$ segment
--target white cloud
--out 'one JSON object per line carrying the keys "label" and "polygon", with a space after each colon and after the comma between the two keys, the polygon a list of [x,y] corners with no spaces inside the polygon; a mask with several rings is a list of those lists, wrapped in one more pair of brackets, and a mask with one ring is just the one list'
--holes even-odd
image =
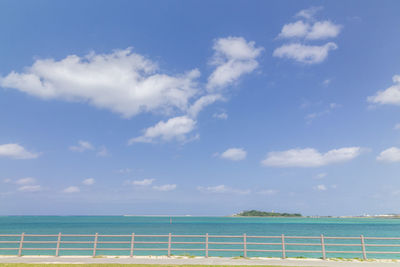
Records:
{"label": "white cloud", "polygon": [[72,151],[79,152],[84,152],[89,150],[93,150],[95,149],[93,145],[89,142],[88,141],[84,141],[80,140],[79,142],[78,140],[78,145],[74,146],[71,146],[68,148]]}
{"label": "white cloud", "polygon": [[321,184],[322,185],[318,185],[314,187],[315,190],[322,191],[326,191],[327,189],[327,187],[325,185]]}
{"label": "white cloud", "polygon": [[153,189],[159,191],[171,191],[176,189],[177,185],[175,184],[164,184],[166,185],[154,186],[153,185]]}
{"label": "white cloud", "polygon": [[361,147],[344,147],[346,148],[334,149],[329,151],[323,154],[312,148],[298,149],[292,149],[285,151],[269,152],[266,158],[261,163],[266,166],[277,167],[317,167],[335,163],[349,161],[355,158],[361,154]]}
{"label": "white cloud", "polygon": [[80,192],[80,188],[76,186],[71,186],[66,188],[62,191],[65,193],[76,193]]}
{"label": "white cloud", "polygon": [[[237,81],[242,75],[252,72],[258,65],[257,58],[261,52],[262,48],[256,47],[254,42],[247,42],[243,37],[229,37],[216,39],[213,46],[214,52],[211,62],[215,69],[210,76],[206,85],[201,85],[197,82],[200,72],[196,69],[177,75],[165,74],[160,71],[156,63],[141,55],[133,52],[131,48],[123,50],[116,50],[107,54],[97,54],[93,52],[85,56],[70,55],[61,60],[47,59],[40,59],[35,61],[32,66],[26,67],[24,72],[12,72],[5,76],[0,78],[0,86],[15,89],[43,99],[58,99],[71,102],[82,102],[102,109],[106,109],[128,118],[144,112],[151,112],[174,117],[159,122],[155,125],[144,130],[144,135],[129,140],[129,143],[142,142],[150,143],[158,139],[165,141],[177,140],[185,142],[198,138],[198,134],[191,137],[185,136],[195,129],[197,114],[207,106],[219,100],[225,99],[219,90]],[[89,142],[79,141],[83,143],[70,147],[71,150],[80,152],[96,149]],[[97,155],[104,156],[108,154],[106,148],[98,150]]]}
{"label": "white cloud", "polygon": [[294,38],[305,37],[309,31],[310,27],[311,26],[307,23],[302,22],[304,21],[299,20],[299,21],[293,23],[285,24],[282,29],[280,35],[279,33],[279,37],[284,38]]}
{"label": "white cloud", "polygon": [[325,86],[327,86],[331,83],[331,79],[326,79],[321,83]]}
{"label": "white cloud", "polygon": [[320,173],[316,175],[315,178],[317,179],[321,179],[326,177],[327,175],[327,173]]}
{"label": "white cloud", "polygon": [[313,40],[325,39],[329,38],[333,38],[339,35],[341,28],[341,26],[333,23],[329,21],[319,21],[315,23],[314,23],[310,29],[306,36],[306,39]]}
{"label": "white cloud", "polygon": [[340,107],[341,107],[341,105],[336,103],[330,103],[324,110],[317,112],[311,113],[306,115],[305,118],[307,121],[307,123],[311,123],[314,119],[330,114],[332,110],[336,109]]}
{"label": "white cloud", "polygon": [[23,192],[35,192],[43,190],[41,189],[43,188],[39,185],[25,185],[20,187],[16,190]]}
{"label": "white cloud", "polygon": [[273,53],[273,56],[280,58],[285,58],[292,59],[296,61],[308,64],[315,64],[323,62],[327,58],[329,51],[337,49],[337,44],[330,42],[320,46],[304,45],[299,43],[285,44],[280,47],[276,48]]}
{"label": "white cloud", "polygon": [[341,107],[341,104],[335,103],[330,103],[329,106],[330,109],[333,109]]}
{"label": "white cloud", "polygon": [[196,121],[186,116],[176,117],[172,118],[165,122],[163,121],[158,122],[155,126],[150,127],[144,130],[144,134],[141,136],[133,138],[129,140],[129,144],[138,143],[136,142],[147,143],[151,143],[158,139],[165,141],[170,141],[174,139],[181,141],[186,141],[187,139],[186,135],[195,129],[196,125]]}
{"label": "white cloud", "polygon": [[220,156],[221,158],[230,160],[234,161],[238,161],[246,159],[247,153],[244,149],[240,148],[230,148],[223,152]]}
{"label": "white cloud", "polygon": [[[15,181],[15,185],[16,184],[20,186],[16,189],[19,191],[24,192],[34,192],[41,191],[42,189],[42,187],[40,185],[36,184],[36,179],[31,177],[25,177],[27,178],[22,178]],[[11,180],[10,181],[11,183]]]}
{"label": "white cloud", "polygon": [[133,186],[134,185],[141,186],[148,186],[152,184],[155,180],[156,179],[145,179],[141,180],[136,180],[132,181]]}
{"label": "white cloud", "polygon": [[238,80],[243,74],[251,72],[258,66],[258,62],[255,60],[261,52],[262,48],[256,48],[254,42],[247,42],[243,37],[229,37],[217,39],[214,44],[214,48],[215,52],[212,59],[212,63],[216,68],[209,78],[206,86],[209,92],[199,97],[184,111],[185,115],[173,117],[165,121],[161,121],[153,126],[143,130],[143,135],[130,139],[128,143],[131,144],[139,142],[144,143],[152,143],[158,140],[167,141],[176,140],[182,142],[188,142],[197,139],[199,135],[188,136],[196,127],[197,123],[196,118],[201,110],[218,100],[226,100],[221,93],[213,93]]}
{"label": "white cloud", "polygon": [[264,48],[255,47],[255,42],[247,42],[243,37],[228,37],[226,38],[221,38],[216,40],[213,47],[215,51],[211,64],[216,66],[216,68],[212,74],[208,77],[207,89],[210,91],[214,91],[233,83],[239,79],[244,74],[252,72],[258,67],[258,63],[256,59]]}
{"label": "white cloud", "polygon": [[400,105],[400,75],[394,75],[392,79],[394,84],[390,87],[382,91],[378,91],[374,96],[370,96],[367,98],[368,102],[376,104],[381,104]]}
{"label": "white cloud", "polygon": [[383,151],[378,155],[377,159],[378,161],[393,162],[400,162],[400,148],[395,147],[391,147]]}
{"label": "white cloud", "polygon": [[398,124],[395,124],[394,128],[395,130],[399,130],[400,128],[400,123],[396,123]]}
{"label": "white cloud", "polygon": [[81,182],[85,185],[89,185],[89,186],[94,184],[95,183],[95,179],[93,178],[89,178],[85,179]]}
{"label": "white cloud", "polygon": [[215,113],[213,114],[213,118],[221,119],[224,120],[228,119],[228,114],[226,112],[222,112],[220,113]]}
{"label": "white cloud", "polygon": [[2,180],[4,181],[2,182],[6,183],[10,183],[13,181],[9,178],[6,178]]}
{"label": "white cloud", "polygon": [[199,186],[198,189],[199,191],[213,193],[224,193],[228,192],[230,188],[224,185],[219,185],[217,186],[213,186],[205,187]]}
{"label": "white cloud", "polygon": [[[313,15],[321,8],[317,7],[314,7],[302,10],[295,16],[307,19],[306,22],[299,20],[295,22],[286,24],[283,27],[278,37],[282,38],[291,39],[296,38],[297,43],[287,43],[275,49],[273,53],[273,56],[281,58],[287,58],[295,60],[302,63],[311,64],[321,63],[327,58],[329,51],[337,49],[338,47],[335,43],[329,42],[323,45],[310,45],[301,43],[301,41],[311,41],[337,37],[340,33],[342,26],[334,23],[328,20],[314,22]],[[330,82],[326,80],[327,81],[326,85]]]}
{"label": "white cloud", "polygon": [[197,92],[195,79],[201,74],[195,69],[184,74],[172,76],[160,72],[156,63],[139,54],[133,53],[131,48],[123,50],[116,50],[108,54],[97,54],[93,52],[83,57],[75,55],[70,55],[59,61],[52,59],[37,59],[32,66],[26,68],[25,72],[21,73],[13,72],[4,77],[0,77],[0,87],[12,88],[43,99],[58,99],[69,101],[85,102],[96,107],[110,110],[128,118],[140,113],[159,111],[168,112],[172,109],[183,110],[187,108],[188,102]]}
{"label": "white cloud", "polygon": [[265,195],[274,195],[278,193],[278,192],[277,190],[267,189],[265,190],[261,190],[257,192],[258,194]]}
{"label": "white cloud", "polygon": [[302,17],[309,20],[313,19],[314,15],[323,8],[321,7],[309,7],[311,8],[301,10],[294,16],[298,17]]}
{"label": "white cloud", "polygon": [[14,143],[9,143],[11,144],[6,144],[0,145],[0,157],[6,157],[16,159],[33,159],[38,157],[40,155],[37,153],[30,152],[25,149],[25,148],[18,144]]}
{"label": "white cloud", "polygon": [[116,172],[123,174],[126,174],[132,172],[133,170],[129,168],[124,168],[126,169],[120,169]]}
{"label": "white cloud", "polygon": [[315,23],[311,24],[307,22],[303,22],[301,19],[293,23],[289,23],[284,25],[278,37],[290,39],[291,38],[304,38],[308,40],[318,40],[337,37],[340,33],[342,26],[337,24],[332,23],[332,22],[327,20],[323,21],[316,21]]}
{"label": "white cloud", "polygon": [[101,146],[97,148],[89,142],[87,141],[80,140],[77,145],[71,146],[70,145],[69,150],[76,152],[80,152],[93,151],[97,150],[96,155],[97,156],[101,157],[105,157],[109,155],[107,148],[105,146]]}
{"label": "white cloud", "polygon": [[22,178],[17,180],[15,183],[19,185],[25,185],[34,184],[36,181],[37,180],[31,177],[26,177],[28,178]]}
{"label": "white cloud", "polygon": [[105,157],[109,155],[107,148],[105,146],[101,146],[96,154],[96,155],[101,157]]}
{"label": "white cloud", "polygon": [[220,100],[224,100],[223,99],[222,95],[218,94],[211,94],[200,97],[198,100],[195,101],[193,105],[191,105],[188,111],[188,114],[193,118],[197,117],[198,113],[207,106],[210,105],[216,101]]}
{"label": "white cloud", "polygon": [[225,193],[242,194],[248,194],[252,191],[248,190],[242,190],[234,189],[225,185],[218,185],[216,186],[207,186],[209,187],[198,186],[197,188],[200,192],[207,193]]}

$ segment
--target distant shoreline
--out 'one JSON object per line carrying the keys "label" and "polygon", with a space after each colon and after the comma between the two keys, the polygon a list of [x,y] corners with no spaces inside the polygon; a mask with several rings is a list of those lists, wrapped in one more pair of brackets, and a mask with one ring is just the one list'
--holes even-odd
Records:
{"label": "distant shoreline", "polygon": [[193,218],[209,217],[220,218],[279,218],[303,218],[316,219],[321,218],[326,219],[330,218],[335,219],[350,219],[354,218],[363,219],[400,219],[400,215],[370,215],[348,216],[335,216],[325,215],[317,216],[319,215],[311,216],[300,216],[296,217],[280,216],[249,216],[227,215],[135,215],[131,214],[115,215],[33,215],[0,215],[0,217],[167,217],[165,218],[172,217],[177,217],[184,218],[182,217]]}

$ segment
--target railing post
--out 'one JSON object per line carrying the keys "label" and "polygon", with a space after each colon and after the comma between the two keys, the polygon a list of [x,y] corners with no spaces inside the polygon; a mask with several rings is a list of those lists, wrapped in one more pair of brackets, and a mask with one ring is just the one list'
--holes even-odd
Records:
{"label": "railing post", "polygon": [[282,259],[285,259],[286,257],[285,242],[285,238],[283,233],[281,237],[282,243]]}
{"label": "railing post", "polygon": [[60,231],[58,237],[57,242],[56,253],[56,257],[58,257],[59,256],[59,252],[61,239],[61,235],[62,235]]}
{"label": "railing post", "polygon": [[365,245],[364,236],[362,235],[360,236],[361,240],[361,244],[362,248],[363,259],[365,260],[367,259]]}
{"label": "railing post", "polygon": [[134,247],[134,241],[135,235],[136,234],[132,233],[131,240],[130,255],[130,257],[133,257]]}
{"label": "railing post", "polygon": [[206,259],[208,256],[208,247],[209,243],[208,245],[209,239],[208,233],[206,233],[205,248],[205,255]]}
{"label": "railing post", "polygon": [[169,233],[168,240],[168,257],[170,257],[171,253],[171,236],[172,238],[171,233]]}
{"label": "railing post", "polygon": [[243,235],[243,248],[244,256],[246,259],[247,255],[247,238],[245,232]]}
{"label": "railing post", "polygon": [[93,257],[97,256],[96,255],[96,253],[98,238],[98,233],[96,233],[95,236],[94,244],[93,249]]}
{"label": "railing post", "polygon": [[18,256],[21,257],[22,255],[23,244],[24,238],[25,233],[23,232],[21,235],[20,243],[19,245]]}
{"label": "railing post", "polygon": [[321,240],[322,256],[323,260],[326,260],[326,253],[325,248],[324,237],[322,233],[321,236]]}

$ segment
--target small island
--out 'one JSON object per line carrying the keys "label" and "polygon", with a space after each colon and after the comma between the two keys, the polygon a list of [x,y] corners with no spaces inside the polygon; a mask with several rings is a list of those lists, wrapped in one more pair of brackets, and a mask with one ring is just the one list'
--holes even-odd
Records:
{"label": "small island", "polygon": [[302,217],[302,215],[298,213],[283,213],[269,212],[254,210],[250,210],[246,211],[243,211],[239,213],[234,215],[234,216],[245,217]]}

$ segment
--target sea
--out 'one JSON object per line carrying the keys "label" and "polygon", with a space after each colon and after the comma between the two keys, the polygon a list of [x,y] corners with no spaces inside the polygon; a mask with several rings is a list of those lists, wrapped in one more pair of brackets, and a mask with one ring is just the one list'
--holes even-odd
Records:
{"label": "sea", "polygon": [[[20,237],[1,237],[7,234],[61,234],[106,235],[165,235],[170,234],[175,235],[208,235],[263,236],[294,236],[319,237],[323,234],[327,258],[363,258],[360,235],[365,236],[366,252],[367,258],[381,258],[400,259],[400,254],[393,253],[385,254],[370,252],[400,252],[400,240],[371,240],[367,237],[395,237],[400,238],[400,219],[378,218],[284,218],[240,217],[207,217],[185,216],[0,216],[0,251],[0,255],[17,255]],[[321,239],[295,239],[285,238],[285,250],[307,250],[311,252],[286,252],[286,257],[301,257],[322,258],[322,252]],[[282,244],[263,245],[250,243],[280,243],[282,238],[268,239],[247,238],[247,250],[278,250],[274,252],[267,252],[247,251],[247,257],[282,257]],[[224,257],[243,257],[243,251],[220,251],[211,249],[231,249],[243,250],[243,244],[220,244],[216,242],[244,242],[242,237],[235,238],[209,238],[209,256]],[[152,238],[136,237],[134,255],[166,255],[167,250],[143,250],[147,248],[166,249],[168,237],[158,237]],[[104,243],[97,244],[96,255],[113,255],[118,256],[129,255],[130,237],[100,237],[97,241],[124,241],[124,244]],[[173,244],[171,254],[186,256],[205,256],[204,238],[192,237],[190,238],[173,238],[172,241],[199,242],[199,244]],[[22,255],[54,255],[56,242],[48,244],[24,243]],[[92,255],[93,243],[88,244],[60,244],[60,255]],[[57,241],[57,237],[25,237],[24,241]],[[93,237],[62,237],[62,241],[93,241]],[[349,240],[330,239],[325,237],[355,237]],[[101,248],[122,248],[126,250],[101,251]],[[162,244],[145,244],[140,241],[166,242]],[[76,247],[87,248],[87,250],[73,251]],[[191,251],[179,250],[186,248],[200,249]],[[346,251],[352,253],[339,253],[330,251]],[[373,245],[391,244],[393,247]],[[13,250],[2,250],[1,248],[13,248]],[[13,241],[16,243],[7,243],[3,241]],[[312,245],[301,245],[305,243],[311,243]],[[44,248],[54,248],[48,250]]]}

